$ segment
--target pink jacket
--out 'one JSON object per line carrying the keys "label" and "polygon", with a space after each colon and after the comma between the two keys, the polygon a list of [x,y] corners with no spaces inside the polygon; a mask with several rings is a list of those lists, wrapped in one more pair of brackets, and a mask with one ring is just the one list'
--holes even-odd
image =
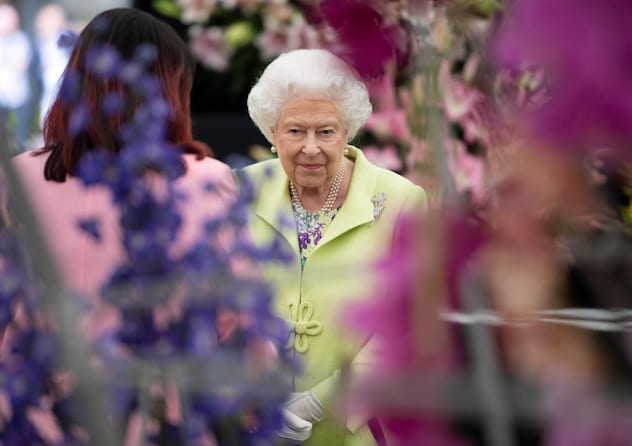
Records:
{"label": "pink jacket", "polygon": [[[123,257],[119,233],[118,212],[111,202],[109,191],[101,186],[87,188],[76,178],[70,177],[63,183],[46,181],[43,173],[47,155],[34,156],[32,151],[13,157],[14,166],[21,178],[43,232],[62,277],[69,287],[92,299],[96,296],[100,287]],[[236,187],[231,169],[228,165],[211,158],[196,160],[194,155],[183,155],[187,170],[185,175],[176,181],[176,187],[190,198],[181,204],[180,212],[183,218],[183,225],[175,249],[180,250],[188,247],[202,236],[202,226],[205,219],[224,213],[236,196]],[[78,228],[78,219],[96,217],[100,220],[102,240],[98,242]],[[208,182],[214,183],[213,193],[204,189]]]}
{"label": "pink jacket", "polygon": [[[113,270],[123,259],[117,210],[112,204],[109,191],[101,186],[87,188],[76,178],[70,177],[63,183],[46,181],[43,173],[47,155],[34,156],[33,151],[13,157],[13,164],[25,188],[46,241],[63,280],[69,288],[79,292],[94,304],[93,310],[82,319],[81,330],[90,340],[118,324],[118,314],[98,299],[99,289],[109,277]],[[237,189],[230,166],[210,158],[198,160],[192,155],[183,155],[186,165],[186,174],[174,183],[179,191],[189,197],[179,205],[183,223],[179,237],[172,249],[178,251],[184,250],[203,237],[203,224],[207,218],[223,215],[236,198]],[[39,432],[52,442],[61,438],[61,431],[49,416],[32,420]],[[99,243],[78,227],[78,219],[94,217],[99,219],[102,239]],[[142,425],[138,414],[134,414],[129,421],[125,444],[139,444],[142,433]],[[181,415],[177,396],[169,394],[172,389],[167,391],[167,418],[177,423]],[[228,313],[228,328],[218,334],[220,339],[230,334],[237,322],[237,315]],[[220,238],[221,245],[228,245],[236,234],[225,233]],[[161,185],[155,177],[155,189],[158,194]],[[213,188],[209,192],[208,184],[213,183]]]}

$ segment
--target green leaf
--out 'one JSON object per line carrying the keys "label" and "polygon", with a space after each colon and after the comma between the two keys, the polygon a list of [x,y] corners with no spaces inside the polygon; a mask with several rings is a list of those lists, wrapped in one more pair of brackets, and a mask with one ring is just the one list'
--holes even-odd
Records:
{"label": "green leaf", "polygon": [[152,5],[154,10],[167,17],[176,18],[180,18],[182,12],[180,7],[172,0],[154,0]]}

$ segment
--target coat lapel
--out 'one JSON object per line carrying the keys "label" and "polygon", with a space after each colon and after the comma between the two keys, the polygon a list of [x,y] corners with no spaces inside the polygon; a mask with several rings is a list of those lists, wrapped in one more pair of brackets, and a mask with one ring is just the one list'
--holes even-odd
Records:
{"label": "coat lapel", "polygon": [[292,207],[288,191],[288,182],[287,177],[281,167],[280,162],[270,162],[270,175],[265,175],[260,183],[259,199],[256,208],[256,214],[277,232],[283,236],[292,248],[297,257],[300,255],[296,230],[296,226],[294,221]]}
{"label": "coat lapel", "polygon": [[336,238],[346,232],[356,227],[372,221],[373,217],[373,204],[371,200],[376,186],[377,176],[374,168],[366,159],[360,150],[352,146],[348,146],[351,156],[355,158],[355,165],[353,175],[348,194],[339,212],[326,230],[320,243],[319,247]]}

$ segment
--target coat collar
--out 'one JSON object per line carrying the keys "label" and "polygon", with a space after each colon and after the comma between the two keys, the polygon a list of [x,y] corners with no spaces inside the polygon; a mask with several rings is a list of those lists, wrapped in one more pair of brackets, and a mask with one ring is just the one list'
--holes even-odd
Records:
{"label": "coat collar", "polygon": [[284,237],[291,246],[297,257],[300,255],[291,201],[289,194],[289,181],[278,159],[274,159],[265,162],[264,170],[265,174],[258,185],[252,185],[255,187],[260,186],[256,208],[256,214]]}
{"label": "coat collar", "polygon": [[[323,236],[319,247],[336,238],[342,234],[356,227],[369,222],[373,219],[373,204],[371,200],[376,186],[377,176],[377,168],[368,162],[362,151],[352,146],[348,146],[348,157],[355,161],[353,175],[347,196],[340,210]],[[288,190],[289,185],[287,177],[278,160],[272,160],[265,168],[270,173],[261,183],[259,200],[256,209],[257,215],[278,231],[290,244],[297,255],[299,254],[298,241],[294,222],[291,202]]]}
{"label": "coat collar", "polygon": [[371,199],[376,185],[377,177],[376,168],[370,164],[362,152],[358,149],[352,146],[348,146],[348,157],[354,160],[355,164],[352,178],[349,190],[344,202],[338,213],[325,232],[319,246],[323,245],[329,241],[356,227],[369,222],[373,220],[373,206]]}

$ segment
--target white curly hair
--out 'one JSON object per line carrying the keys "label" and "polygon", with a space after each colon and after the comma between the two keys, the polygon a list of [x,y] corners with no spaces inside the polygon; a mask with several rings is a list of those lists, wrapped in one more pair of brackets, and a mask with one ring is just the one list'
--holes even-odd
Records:
{"label": "white curly hair", "polygon": [[247,101],[249,115],[268,141],[272,143],[272,129],[275,128],[283,106],[290,100],[299,97],[331,100],[337,105],[348,133],[348,143],[353,138],[372,113],[372,108],[366,86],[356,77],[351,69],[339,58],[327,50],[319,49],[298,49],[280,55],[268,65],[250,92]]}

